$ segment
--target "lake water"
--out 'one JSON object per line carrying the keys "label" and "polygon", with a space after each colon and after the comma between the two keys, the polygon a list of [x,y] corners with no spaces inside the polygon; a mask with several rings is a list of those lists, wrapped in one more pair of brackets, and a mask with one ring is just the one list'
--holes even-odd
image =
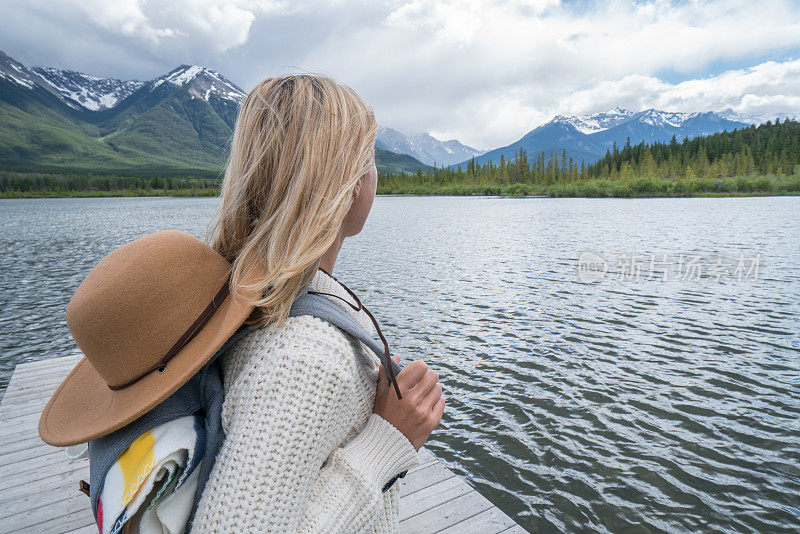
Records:
{"label": "lake water", "polygon": [[[527,529],[543,532],[797,532],[800,522],[800,198],[642,199],[523,199],[379,197],[363,234],[346,242],[333,274],[354,289],[383,324],[391,346],[407,361],[423,357],[439,370],[448,402],[445,418],[428,443],[429,448]],[[16,364],[77,353],[64,322],[64,309],[73,291],[93,265],[113,249],[141,235],[161,229],[178,229],[203,237],[217,199],[85,199],[0,200],[0,266],[0,387],[3,391]]]}

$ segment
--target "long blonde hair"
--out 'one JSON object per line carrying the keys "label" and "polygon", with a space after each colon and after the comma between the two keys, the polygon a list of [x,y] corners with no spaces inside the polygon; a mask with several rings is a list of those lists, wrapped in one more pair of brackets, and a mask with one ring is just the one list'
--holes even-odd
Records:
{"label": "long blonde hair", "polygon": [[353,90],[326,76],[307,74],[292,74],[264,79],[253,88],[242,102],[235,127],[221,192],[221,203],[208,231],[208,244],[232,263],[231,288],[232,296],[259,295],[247,299],[256,307],[248,322],[258,324],[283,323],[295,298],[313,279],[323,255],[334,242],[352,202],[352,192],[360,176],[368,172],[373,162],[377,126],[374,113]]}

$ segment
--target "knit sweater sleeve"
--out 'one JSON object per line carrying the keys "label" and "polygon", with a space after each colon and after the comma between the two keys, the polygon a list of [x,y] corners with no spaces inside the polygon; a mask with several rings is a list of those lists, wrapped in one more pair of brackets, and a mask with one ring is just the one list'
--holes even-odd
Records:
{"label": "knit sweater sleeve", "polygon": [[291,329],[268,342],[271,346],[244,347],[243,352],[269,350],[269,358],[261,358],[256,366],[244,366],[226,397],[227,434],[199,503],[191,532],[359,532],[367,529],[383,506],[382,488],[392,477],[418,463],[416,452],[406,437],[380,416],[371,413],[362,429],[353,436],[346,435],[348,425],[342,423],[353,416],[352,402],[359,389],[354,381],[364,379],[357,372],[351,346],[341,332],[320,320],[304,317],[289,320],[306,326]]}

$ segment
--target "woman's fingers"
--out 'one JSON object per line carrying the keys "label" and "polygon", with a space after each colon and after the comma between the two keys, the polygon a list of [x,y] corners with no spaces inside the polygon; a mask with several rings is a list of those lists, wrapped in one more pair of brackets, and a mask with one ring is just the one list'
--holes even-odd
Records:
{"label": "woman's fingers", "polygon": [[441,385],[437,382],[426,395],[425,399],[423,402],[423,404],[432,410],[435,406],[438,401],[442,398],[442,393],[443,391]]}
{"label": "woman's fingers", "polygon": [[428,370],[427,364],[421,360],[415,360],[402,369],[400,373],[396,376],[398,384],[403,390],[407,390],[413,388],[425,375]]}
{"label": "woman's fingers", "polygon": [[430,368],[420,380],[411,392],[413,394],[418,395],[420,399],[425,399],[437,383],[439,377],[437,373],[431,369]]}
{"label": "woman's fingers", "polygon": [[434,430],[439,424],[443,415],[445,404],[444,396],[443,398],[441,395],[435,404],[432,409],[433,417],[434,422],[435,420],[435,425],[433,426]]}

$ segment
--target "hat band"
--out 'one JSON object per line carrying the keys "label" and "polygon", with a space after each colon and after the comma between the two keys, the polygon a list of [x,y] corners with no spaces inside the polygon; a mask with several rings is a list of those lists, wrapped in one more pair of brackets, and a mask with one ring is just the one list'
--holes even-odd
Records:
{"label": "hat band", "polygon": [[108,384],[109,389],[114,390],[118,390],[123,389],[133,384],[151,372],[155,370],[163,371],[168,361],[196,336],[199,331],[204,327],[214,314],[228,295],[229,291],[230,274],[223,285],[218,291],[211,301],[187,330],[181,336],[178,340],[164,355],[159,361],[137,377],[123,384],[117,385]]}

